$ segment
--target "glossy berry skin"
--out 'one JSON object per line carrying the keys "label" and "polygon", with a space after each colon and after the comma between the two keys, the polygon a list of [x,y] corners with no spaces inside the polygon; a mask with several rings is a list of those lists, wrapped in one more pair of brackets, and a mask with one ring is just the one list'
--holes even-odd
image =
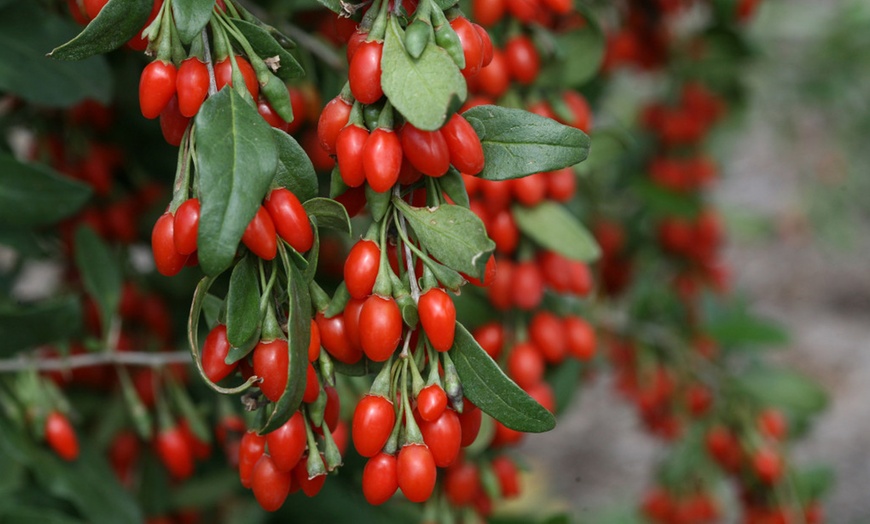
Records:
{"label": "glossy berry skin", "polygon": [[162,134],[167,143],[174,147],[179,147],[184,137],[184,134],[191,119],[184,116],[180,113],[177,96],[173,96],[164,108],[160,114],[159,122]]}
{"label": "glossy berry skin", "polygon": [[445,409],[437,419],[431,422],[423,420],[419,420],[419,427],[435,463],[439,467],[447,467],[455,461],[459,453],[461,442],[461,425],[457,413],[451,409]]}
{"label": "glossy berry skin", "polygon": [[370,187],[378,193],[389,191],[397,181],[401,170],[402,160],[402,148],[399,138],[393,131],[382,128],[378,128],[372,132],[366,142],[363,154],[363,163],[366,179]]}
{"label": "glossy berry skin", "polygon": [[482,66],[484,49],[482,40],[480,35],[471,22],[466,17],[458,16],[449,23],[458,36],[461,43],[465,60],[465,66],[461,71],[463,75],[467,78],[477,75],[480,71]]}
{"label": "glossy berry skin", "polygon": [[417,398],[417,408],[421,418],[425,421],[433,421],[439,418],[447,406],[447,397],[442,387],[437,384],[432,384],[422,389]]}
{"label": "glossy berry skin", "polygon": [[173,276],[179,273],[186,263],[188,256],[180,254],[175,248],[174,235],[174,219],[173,215],[167,212],[160,216],[156,222],[152,231],[152,248],[155,265],[159,273],[165,276]]}
{"label": "glossy berry skin", "polygon": [[313,365],[309,362],[306,372],[306,382],[302,401],[305,403],[311,403],[317,400],[320,392],[320,383]]}
{"label": "glossy berry skin", "polygon": [[281,118],[270,104],[267,99],[261,97],[257,103],[257,110],[261,117],[272,127],[286,132],[289,127],[289,123]]}
{"label": "glossy berry skin", "polygon": [[444,138],[449,151],[450,163],[463,174],[474,175],[480,172],[484,166],[484,155],[481,143],[471,124],[458,113],[452,116],[439,131]]}
{"label": "glossy berry skin", "polygon": [[251,488],[252,476],[254,467],[265,451],[266,441],[266,437],[258,435],[254,430],[248,430],[242,437],[239,447],[238,465],[241,484],[246,488]]}
{"label": "glossy berry skin", "polygon": [[398,484],[406,498],[412,502],[421,503],[429,499],[434,489],[436,478],[436,464],[429,449],[426,445],[410,444],[402,447],[399,453],[397,467]]}
{"label": "glossy berry skin", "polygon": [[310,323],[310,336],[309,345],[307,353],[309,362],[314,362],[319,358],[321,347],[321,341],[319,327],[313,318]]}
{"label": "glossy berry skin", "polygon": [[177,252],[183,255],[191,255],[197,248],[197,239],[201,208],[198,198],[190,198],[184,202],[177,208],[174,218],[174,243]]}
{"label": "glossy berry skin", "polygon": [[504,16],[506,9],[506,4],[505,0],[474,0],[472,3],[472,9],[473,19],[486,27],[490,27],[496,23]]}
{"label": "glossy berry skin", "polygon": [[540,303],[543,298],[544,288],[543,277],[536,263],[532,261],[528,261],[517,264],[513,273],[513,280],[512,297],[514,305],[520,309],[529,310],[536,308]]}
{"label": "glossy berry skin", "polygon": [[312,247],[314,240],[313,230],[307,214],[299,199],[290,191],[284,188],[277,188],[271,192],[263,204],[272,220],[278,235],[299,253],[305,253]]}
{"label": "glossy berry skin", "polygon": [[335,96],[323,109],[318,120],[317,131],[318,141],[323,149],[330,154],[335,154],[337,137],[340,132],[347,125],[351,111],[352,105],[339,96]]}
{"label": "glossy berry skin", "polygon": [[[259,94],[259,84],[257,81],[256,74],[247,59],[237,55],[235,58],[237,66],[243,77],[246,88],[254,100],[258,100]],[[214,71],[217,89],[220,90],[226,85],[233,86],[232,79],[232,61],[228,57],[214,65]]]}
{"label": "glossy berry skin", "polygon": [[365,128],[352,124],[347,126],[339,132],[335,144],[336,157],[338,162],[339,172],[343,182],[350,187],[358,187],[364,184],[366,180],[366,174],[363,165],[363,153],[369,133]]}
{"label": "glossy berry skin", "polygon": [[369,504],[376,505],[382,504],[390,499],[394,494],[398,488],[397,460],[395,456],[382,452],[369,459],[363,471],[362,486],[363,494]]}
{"label": "glossy berry skin", "polygon": [[253,218],[246,228],[241,241],[257,256],[265,260],[270,260],[274,259],[277,253],[277,236],[274,224],[267,210],[261,205]]}
{"label": "glossy berry skin", "polygon": [[357,362],[361,359],[363,354],[361,349],[352,344],[348,336],[343,315],[338,315],[327,319],[322,312],[318,312],[315,317],[320,333],[322,346],[331,356],[344,363],[349,364],[353,364]]}
{"label": "glossy berry skin", "polygon": [[182,429],[178,426],[173,427],[161,430],[157,435],[154,441],[155,452],[172,477],[177,480],[182,480],[192,476],[194,469],[194,463],[192,451],[187,440],[184,436]]}
{"label": "glossy berry skin", "polygon": [[449,350],[453,345],[455,332],[456,316],[455,306],[450,296],[440,288],[432,288],[419,297],[418,308],[420,321],[428,339],[437,351],[442,352]]}
{"label": "glossy berry skin", "polygon": [[292,472],[279,469],[270,455],[263,454],[253,468],[251,483],[252,490],[257,501],[264,510],[273,512],[279,509],[283,504],[290,491],[292,480]]}
{"label": "glossy berry skin", "polygon": [[562,95],[562,101],[568,108],[572,115],[572,119],[562,122],[568,125],[574,127],[588,133],[592,126],[592,114],[591,109],[585,97],[576,91],[566,90]]}
{"label": "glossy berry skin", "polygon": [[79,443],[74,429],[66,416],[58,411],[52,411],[45,420],[44,432],[46,441],[55,453],[63,459],[69,461],[75,460],[79,454]]}
{"label": "glossy berry skin", "polygon": [[289,369],[289,356],[287,340],[277,339],[268,342],[260,341],[253,350],[253,368],[255,374],[263,379],[259,386],[264,395],[272,402],[277,402],[286,389]]}
{"label": "glossy berry skin", "polygon": [[526,85],[531,84],[537,77],[541,67],[540,57],[530,38],[524,35],[519,35],[510,39],[505,45],[504,52],[508,67],[511,77],[520,83]]}
{"label": "glossy berry skin", "polygon": [[364,104],[372,104],[378,101],[383,95],[383,90],[381,86],[381,60],[383,49],[383,42],[373,41],[367,41],[359,44],[351,59],[348,76],[351,92],[356,100]]}
{"label": "glossy berry skin", "polygon": [[177,73],[176,67],[172,63],[156,60],[147,65],[140,76],[139,91],[140,108],[143,116],[149,119],[157,118],[175,94]]}
{"label": "glossy berry skin", "polygon": [[294,475],[299,486],[307,497],[313,497],[318,494],[326,480],[326,474],[321,474],[314,477],[310,478],[307,469],[307,461],[301,461],[294,470]]}
{"label": "glossy berry skin", "polygon": [[345,328],[349,342],[352,346],[362,352],[360,334],[359,317],[363,306],[365,303],[366,299],[351,298],[345,307],[343,315]]}
{"label": "glossy berry skin", "polygon": [[509,65],[503,52],[494,48],[492,60],[489,65],[482,68],[478,74],[477,79],[479,86],[479,90],[483,93],[495,99],[499,98],[508,90],[510,83]]}
{"label": "glossy berry skin", "polygon": [[231,346],[227,338],[227,327],[223,324],[217,324],[210,332],[206,339],[201,353],[203,369],[206,375],[212,382],[216,383],[224,379],[236,370],[238,363],[230,364],[225,364],[225,359],[229,351]]}
{"label": "glossy berry skin", "polygon": [[440,131],[427,131],[421,130],[406,122],[401,131],[401,140],[403,156],[410,162],[412,166],[425,175],[436,177],[443,176],[450,167],[450,156],[447,143]]}
{"label": "glossy berry skin", "polygon": [[267,434],[266,439],[269,451],[276,468],[287,473],[291,472],[301,459],[307,444],[305,427],[301,412],[296,411],[293,416],[277,429]]}
{"label": "glossy berry skin", "polygon": [[356,406],[353,417],[352,426],[352,438],[355,448],[359,454],[365,457],[372,457],[379,453],[387,441],[395,425],[396,417],[393,404],[386,397],[371,395],[365,395]]}
{"label": "glossy berry skin", "polygon": [[360,341],[363,351],[367,357],[376,362],[386,361],[396,349],[401,339],[403,323],[401,312],[393,297],[386,298],[376,295],[372,295],[367,299],[360,312],[359,324],[360,332]]}
{"label": "glossy berry skin", "polygon": [[177,72],[176,81],[176,88],[178,99],[179,107],[181,114],[187,117],[192,117],[197,114],[208,93],[209,83],[209,78],[207,66],[196,57],[190,57],[182,62]]}
{"label": "glossy berry skin", "polygon": [[377,244],[370,240],[363,239],[357,242],[351,249],[345,262],[344,269],[344,279],[350,296],[356,299],[364,299],[371,294],[379,271],[380,255],[380,250]]}

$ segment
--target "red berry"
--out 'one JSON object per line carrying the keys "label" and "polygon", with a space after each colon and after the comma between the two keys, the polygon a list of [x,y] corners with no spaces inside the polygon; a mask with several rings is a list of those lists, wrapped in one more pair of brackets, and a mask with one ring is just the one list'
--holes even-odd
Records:
{"label": "red berry", "polygon": [[317,133],[318,141],[323,149],[330,154],[334,154],[336,149],[336,141],[340,132],[347,124],[353,106],[339,96],[336,96],[324,107],[318,120]]}
{"label": "red berry", "polygon": [[174,219],[174,243],[177,252],[183,255],[191,255],[197,248],[198,229],[201,209],[199,200],[196,198],[190,198],[184,202],[177,208]]}
{"label": "red berry", "polygon": [[339,132],[335,144],[335,148],[339,171],[342,180],[348,187],[358,187],[366,182],[366,174],[363,164],[363,153],[366,142],[369,137],[369,132],[364,128],[351,123]]}
{"label": "red berry", "polygon": [[372,295],[367,299],[360,312],[359,320],[360,340],[363,351],[369,359],[378,362],[386,361],[393,353],[401,340],[403,321],[402,316],[397,304],[393,298],[386,298],[376,295]]}
{"label": "red berry", "polygon": [[45,420],[44,432],[46,441],[56,454],[65,460],[70,461],[75,460],[79,454],[79,443],[74,429],[66,416],[58,411],[52,411]]}
{"label": "red berry", "polygon": [[177,480],[183,480],[189,477],[193,474],[194,466],[193,454],[188,442],[179,426],[175,426],[160,431],[155,438],[154,442],[155,452],[172,477]]}
{"label": "red berry", "polygon": [[264,510],[272,512],[277,511],[283,504],[290,491],[293,473],[279,469],[270,455],[263,454],[253,468],[251,483],[252,490],[257,501]]}
{"label": "red berry", "polygon": [[148,64],[142,72],[139,85],[139,95],[140,107],[143,117],[150,119],[157,118],[175,94],[177,73],[175,66],[171,63],[160,60],[155,60]]}
{"label": "red berry", "polygon": [[429,449],[426,445],[410,444],[402,447],[399,453],[397,467],[398,486],[408,500],[419,503],[428,500],[434,489],[436,478],[436,464]]}
{"label": "red berry", "polygon": [[192,117],[197,114],[208,93],[209,83],[209,78],[207,66],[196,57],[190,57],[182,62],[178,70],[176,78],[176,87],[180,112],[184,117]]}
{"label": "red berry", "polygon": [[440,352],[448,351],[453,345],[456,320],[456,310],[452,299],[446,292],[439,288],[432,288],[419,297],[418,310],[421,324],[427,337],[435,349]]}
{"label": "red berry", "polygon": [[189,256],[180,254],[176,249],[174,238],[174,216],[167,212],[160,216],[156,222],[153,229],[151,238],[154,261],[158,272],[165,276],[173,276],[180,272],[183,268]]}
{"label": "red berry", "polygon": [[314,233],[306,211],[295,194],[284,188],[277,188],[271,192],[263,204],[272,220],[278,235],[300,253],[304,253],[312,247],[314,239]]}
{"label": "red berry", "polygon": [[344,266],[344,278],[349,294],[356,299],[362,299],[368,297],[371,293],[378,274],[380,261],[380,249],[375,242],[364,239],[357,242],[351,249]]}
{"label": "red berry", "polygon": [[302,412],[296,411],[283,425],[266,435],[266,440],[271,457],[277,469],[288,473],[298,464],[306,448],[307,438]]}
{"label": "red berry", "polygon": [[421,418],[425,421],[433,421],[438,418],[447,406],[447,396],[443,389],[437,384],[432,384],[422,389],[417,398],[417,408]]}
{"label": "red berry", "polygon": [[274,224],[268,212],[263,206],[259,206],[255,215],[247,226],[242,237],[242,242],[257,256],[265,260],[273,260],[277,254],[277,236]]}
{"label": "red berry", "polygon": [[[236,55],[235,60],[238,68],[242,75],[245,85],[253,100],[258,100],[259,94],[259,85],[253,68],[245,57]],[[221,90],[226,85],[233,86],[232,79],[232,74],[233,68],[231,59],[228,57],[214,65],[214,72],[217,90]]]}
{"label": "red berry", "polygon": [[401,139],[403,158],[407,159],[416,170],[428,176],[439,177],[446,173],[450,165],[450,156],[447,143],[442,133],[438,131],[427,131],[421,130],[408,123],[401,128]]}
{"label": "red berry", "polygon": [[373,505],[380,505],[387,501],[391,498],[398,488],[398,483],[397,460],[395,456],[382,452],[369,459],[367,462],[363,472],[362,485],[363,494],[368,502]]}
{"label": "red berry", "polygon": [[398,180],[402,163],[402,148],[399,138],[392,130],[377,128],[371,133],[366,141],[363,153],[363,165],[367,182],[372,189],[379,193],[385,192],[391,189]]}
{"label": "red berry", "polygon": [[356,100],[364,104],[372,104],[378,101],[383,95],[383,90],[381,86],[381,60],[383,49],[383,43],[376,41],[367,41],[359,44],[351,59],[348,76],[351,92]]}
{"label": "red berry", "polygon": [[237,367],[238,363],[230,364],[225,364],[225,359],[229,352],[231,346],[227,338],[227,327],[223,324],[219,324],[212,329],[207,337],[202,350],[201,355],[203,369],[209,380],[216,383],[222,380],[233,372]]}
{"label": "red berry", "polygon": [[352,428],[352,438],[355,448],[359,454],[365,457],[372,457],[379,453],[387,441],[395,425],[396,417],[393,404],[385,397],[373,395],[365,395],[356,406],[353,417]]}
{"label": "red berry", "polygon": [[480,139],[469,122],[457,112],[448,120],[440,130],[449,151],[450,163],[463,174],[475,175],[483,169],[485,159]]}
{"label": "red berry", "polygon": [[287,340],[276,339],[268,342],[262,341],[256,345],[253,351],[253,365],[254,373],[263,379],[259,386],[264,395],[273,402],[277,402],[283,394],[287,385],[289,369],[289,353]]}

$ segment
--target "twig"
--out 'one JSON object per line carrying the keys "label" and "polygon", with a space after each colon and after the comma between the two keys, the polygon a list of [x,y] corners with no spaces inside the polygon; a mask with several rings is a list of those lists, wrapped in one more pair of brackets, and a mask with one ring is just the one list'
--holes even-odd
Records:
{"label": "twig", "polygon": [[62,357],[53,356],[46,358],[31,355],[0,360],[0,373],[7,372],[17,372],[27,370],[50,371],[61,371],[89,366],[112,365],[126,365],[143,366],[157,368],[170,364],[181,363],[191,363],[190,353],[186,351],[164,352],[157,353],[146,352],[109,351],[80,354]]}

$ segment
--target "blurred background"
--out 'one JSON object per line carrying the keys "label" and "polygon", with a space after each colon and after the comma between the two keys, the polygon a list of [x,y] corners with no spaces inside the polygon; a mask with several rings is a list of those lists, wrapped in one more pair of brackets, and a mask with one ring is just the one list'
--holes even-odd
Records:
{"label": "blurred background", "polygon": [[[750,69],[748,107],[714,138],[713,153],[725,173],[713,195],[728,225],[729,245],[726,254],[736,289],[744,290],[754,311],[781,324],[791,334],[789,343],[767,356],[806,374],[828,390],[829,405],[794,451],[794,459],[803,465],[828,464],[837,478],[824,503],[828,521],[834,524],[870,523],[870,405],[870,199],[870,3],[866,0],[764,0],[749,32],[757,55]],[[620,522],[652,480],[652,466],[665,448],[642,430],[634,411],[615,395],[609,377],[602,375],[582,391],[557,431],[528,438],[524,447],[544,469],[530,488],[558,494],[553,504],[572,511],[585,523]]]}

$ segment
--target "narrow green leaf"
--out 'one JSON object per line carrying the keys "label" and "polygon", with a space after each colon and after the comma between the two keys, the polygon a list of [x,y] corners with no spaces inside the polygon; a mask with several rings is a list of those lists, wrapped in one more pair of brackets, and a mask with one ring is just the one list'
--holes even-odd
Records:
{"label": "narrow green leaf", "polygon": [[577,5],[587,23],[581,28],[555,35],[552,40],[555,45],[555,60],[548,61],[539,74],[537,81],[540,85],[559,88],[580,86],[592,79],[599,70],[603,59],[606,43],[604,34],[595,16],[585,7]]}
{"label": "narrow green leaf", "polygon": [[75,232],[75,255],[76,265],[81,277],[86,291],[98,304],[104,333],[108,333],[111,326],[111,319],[115,314],[120,301],[122,282],[122,275],[120,266],[116,256],[92,228],[83,224]]}
{"label": "narrow green leaf", "polygon": [[592,261],[600,257],[600,249],[595,240],[577,218],[556,202],[545,201],[533,207],[528,207],[517,205],[513,206],[512,213],[518,227],[522,232],[544,248],[554,251],[570,259],[582,261]]}
{"label": "narrow green leaf", "polygon": [[426,47],[419,59],[414,60],[406,53],[400,28],[394,16],[387,28],[382,58],[382,75],[381,80],[384,92],[394,106],[411,124],[420,129],[434,131],[441,127],[449,114],[460,106],[467,96],[467,90],[465,81],[456,65],[445,50],[430,42]]}
{"label": "narrow green leaf", "polygon": [[151,12],[153,5],[152,0],[110,0],[78,36],[53,50],[48,56],[56,59],[74,61],[111,51],[121,46],[141,31]]}
{"label": "narrow green leaf", "polygon": [[220,316],[221,310],[224,304],[224,300],[212,294],[206,294],[203,300],[202,306],[202,310],[208,330],[210,330],[218,324]]}
{"label": "narrow green leaf", "polygon": [[233,90],[225,87],[217,94],[208,98],[196,116],[196,152],[201,194],[201,216],[198,237],[198,254],[200,265],[206,274],[215,275],[228,268],[232,263],[240,240],[247,225],[254,216],[263,200],[276,172],[278,153],[271,127],[262,119],[255,109]]}
{"label": "narrow green leaf", "polygon": [[86,98],[90,98],[106,103],[112,98],[112,75],[104,57],[96,56],[75,64],[45,59],[45,51],[58,41],[73,38],[79,28],[69,20],[61,18],[44,10],[38,2],[17,2],[3,10],[0,20],[0,90],[16,95],[29,102],[47,107],[68,107]]}
{"label": "narrow green leaf", "polygon": [[788,333],[779,325],[772,321],[761,318],[741,308],[737,308],[725,313],[721,316],[714,318],[706,325],[705,332],[720,344],[730,349],[763,346],[782,346],[788,342]]}
{"label": "narrow green leaf", "polygon": [[454,345],[449,352],[461,379],[464,394],[471,402],[509,428],[519,431],[538,433],[548,431],[554,428],[556,423],[554,416],[513,382],[478,344],[462,324],[457,322]]}
{"label": "narrow green leaf", "polygon": [[231,345],[235,347],[242,346],[257,333],[261,322],[260,307],[260,294],[257,263],[257,257],[248,254],[237,263],[232,272],[226,299],[227,307],[226,323],[227,327],[227,338]]}
{"label": "narrow green leaf", "polygon": [[74,296],[67,296],[33,305],[23,306],[0,305],[0,340],[4,341],[0,347],[0,356],[9,356],[20,350],[68,339],[79,333],[82,321],[82,314],[79,298]]}
{"label": "narrow green leaf", "polygon": [[334,200],[327,198],[320,197],[313,198],[303,203],[304,208],[308,214],[316,218],[318,227],[330,228],[350,234],[352,230],[351,222],[346,210],[342,204]]}
{"label": "narrow green leaf", "polygon": [[10,155],[0,153],[0,222],[9,225],[31,227],[52,224],[71,215],[80,209],[91,195],[91,190],[87,185],[56,173],[48,167],[36,164],[29,165],[19,162]]}
{"label": "narrow green leaf", "polygon": [[332,11],[337,14],[343,14],[343,9],[342,5],[341,0],[317,0],[318,3]]}
{"label": "narrow green leaf", "polygon": [[283,80],[288,80],[304,76],[304,70],[292,55],[266,30],[258,25],[244,20],[234,19],[233,23],[236,27],[250,43],[257,55],[265,59],[274,59],[274,65],[270,65],[274,73]]}
{"label": "narrow green leaf", "polygon": [[278,152],[278,163],[274,183],[291,191],[300,201],[304,202],[317,196],[318,192],[318,181],[316,172],[310,159],[304,150],[292,136],[278,129],[272,128]]}
{"label": "narrow green leaf", "polygon": [[190,44],[195,37],[199,35],[208,22],[215,5],[215,0],[173,0],[171,5],[173,17],[179,35],[183,43]]}
{"label": "narrow green leaf", "polygon": [[559,169],[576,164],[586,159],[589,152],[590,139],[583,131],[559,123],[551,119],[522,110],[489,105],[475,107],[462,114],[474,127],[481,141],[486,161],[483,171],[476,176],[489,180],[503,180],[522,177],[531,174]]}
{"label": "narrow green leaf", "polygon": [[311,307],[307,284],[296,266],[290,264],[284,267],[287,272],[288,317],[287,321],[289,360],[288,381],[284,392],[276,404],[266,423],[257,431],[261,434],[269,433],[284,424],[300,406],[305,389],[308,364],[308,347],[310,340]]}
{"label": "narrow green leaf", "polygon": [[778,407],[802,416],[807,416],[822,410],[827,404],[827,395],[819,385],[802,375],[790,370],[765,367],[750,370],[743,373],[738,380],[739,384],[747,391],[766,405]]}
{"label": "narrow green leaf", "polygon": [[468,195],[462,175],[456,168],[450,166],[448,172],[436,180],[441,188],[453,202],[457,205],[468,208],[470,204]]}
{"label": "narrow green leaf", "polygon": [[400,199],[394,198],[394,203],[413,229],[422,247],[441,263],[450,268],[477,278],[482,278],[488,258],[495,248],[494,242],[487,236],[485,228],[479,217],[466,208],[454,205],[442,205],[437,208],[415,208]]}

